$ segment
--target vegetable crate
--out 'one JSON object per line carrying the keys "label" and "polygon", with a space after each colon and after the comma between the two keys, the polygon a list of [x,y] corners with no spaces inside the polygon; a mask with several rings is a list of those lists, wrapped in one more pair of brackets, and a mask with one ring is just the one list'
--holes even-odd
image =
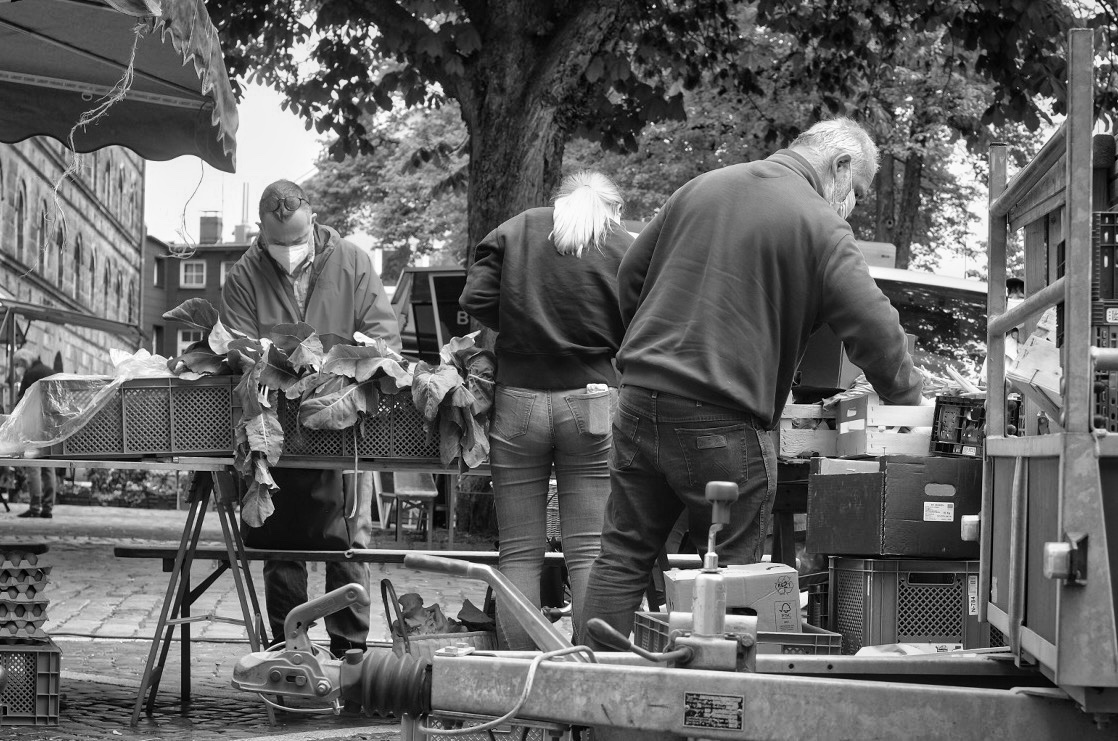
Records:
{"label": "vegetable crate", "polygon": [[869,559],[831,557],[831,626],[842,635],[842,653],[853,654],[864,646],[900,643],[939,643],[957,645],[965,649],[990,646],[990,632],[987,626],[978,624],[978,561],[956,561]]}
{"label": "vegetable crate", "polygon": [[298,403],[281,396],[279,413],[284,435],[284,457],[340,458],[351,460],[355,458],[439,459],[440,453],[440,437],[436,426],[429,441],[421,415],[412,402],[410,393],[402,391],[395,394],[380,394],[376,412],[365,417],[357,427],[343,430],[312,429],[302,426],[298,420]]}
{"label": "vegetable crate", "polygon": [[[842,638],[839,634],[808,624],[804,624],[800,633],[777,631],[757,631],[757,654],[811,655],[820,654],[837,654],[841,652]],[[633,633],[634,637],[633,644],[652,652],[663,652],[668,644],[669,630],[668,615],[664,613],[636,612]]]}
{"label": "vegetable crate", "polygon": [[[238,378],[231,376],[214,376],[191,381],[174,378],[137,379],[126,381],[112,393],[107,403],[85,425],[50,449],[50,455],[75,458],[106,457],[130,457],[138,455],[175,455],[230,454],[234,446],[234,426],[240,414],[240,404],[233,391]],[[102,383],[78,378],[53,381],[48,378],[40,383],[47,384],[45,400],[53,394],[67,396],[66,407],[73,410],[89,407]]]}
{"label": "vegetable crate", "polygon": [[0,726],[34,726],[57,725],[59,720],[60,680],[60,649],[49,638],[43,644],[0,644],[0,665],[5,671],[7,680],[0,694]]}
{"label": "vegetable crate", "polygon": [[[929,452],[934,455],[983,458],[985,431],[985,399],[960,397],[941,396],[936,398],[931,441]],[[1013,427],[1008,434],[1015,434],[1020,428],[1020,399],[1009,399],[1007,403],[1007,423]]]}

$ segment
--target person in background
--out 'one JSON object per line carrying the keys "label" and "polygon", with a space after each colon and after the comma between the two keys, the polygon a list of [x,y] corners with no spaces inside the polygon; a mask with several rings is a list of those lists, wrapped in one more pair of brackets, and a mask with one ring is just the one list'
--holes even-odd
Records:
{"label": "person in background", "polygon": [[[875,176],[879,151],[865,130],[848,118],[813,125],[786,148],[761,161],[730,166],[700,175],[677,190],[638,237],[622,262],[618,278],[621,312],[627,330],[617,357],[621,378],[619,409],[614,417],[611,486],[601,550],[591,571],[582,619],[600,618],[627,636],[653,565],[679,515],[686,510],[694,546],[703,555],[712,511],[703,494],[709,481],[732,481],[740,493],[731,510],[732,522],[719,533],[718,549],[722,565],[759,562],[768,531],[776,484],[776,456],[769,433],[778,421],[809,336],[827,323],[885,403],[921,403],[922,377],[914,368],[896,310],[873,281],[846,219]],[[587,634],[586,643],[599,651],[608,648]]]}
{"label": "person in background", "polygon": [[[55,468],[31,468],[26,474],[27,485],[29,494],[29,508],[19,515],[20,518],[53,518],[57,482]],[[31,348],[23,347],[15,352],[13,363],[17,373],[22,373],[16,402],[22,400],[27,391],[34,383],[55,373],[54,369],[42,362],[39,356]]]}
{"label": "person in background", "polygon": [[[398,353],[401,346],[397,323],[386,293],[367,253],[339,236],[334,229],[317,223],[305,191],[292,181],[280,180],[266,187],[259,202],[260,235],[228,273],[222,292],[221,319],[227,327],[255,338],[267,337],[274,325],[304,321],[316,330],[326,351],[341,338],[351,339],[355,331],[383,340]],[[259,529],[245,526],[245,542],[248,546],[279,549],[338,550],[369,547],[371,538],[371,501],[360,501],[347,507],[346,497],[350,490],[339,471],[276,467],[271,470],[280,491],[273,492],[274,512]],[[264,565],[265,596],[271,629],[276,640],[283,640],[283,622],[291,609],[307,601],[307,570],[304,562],[272,560]],[[369,625],[368,608],[348,607],[325,618],[331,653],[340,657],[350,648],[365,649]],[[325,568],[327,592],[355,581],[368,588],[367,564],[331,562]]]}
{"label": "person in background", "polygon": [[[617,293],[617,268],[633,237],[621,226],[622,198],[616,186],[600,172],[579,172],[564,179],[552,207],[531,208],[501,224],[478,244],[459,305],[481,324],[499,333],[496,340],[497,381],[490,437],[490,461],[499,531],[499,569],[538,608],[540,604],[540,583],[546,545],[546,512],[550,475],[554,465],[557,484],[562,547],[569,574],[574,616],[579,614],[590,566],[597,553],[609,483],[610,418],[616,403],[617,381],[613,361],[623,333]],[[533,650],[536,645],[516,620],[505,615],[498,601],[497,621],[500,644],[511,650]]]}

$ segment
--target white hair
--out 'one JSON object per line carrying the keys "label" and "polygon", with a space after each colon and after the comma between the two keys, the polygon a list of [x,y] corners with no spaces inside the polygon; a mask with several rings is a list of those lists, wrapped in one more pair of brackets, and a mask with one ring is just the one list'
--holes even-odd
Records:
{"label": "white hair", "polygon": [[866,130],[859,124],[850,118],[840,117],[834,119],[818,122],[802,133],[793,141],[790,147],[811,149],[824,160],[829,160],[838,155],[846,154],[852,158],[852,168],[859,169],[867,181],[872,180],[876,174],[879,164],[879,149]]}
{"label": "white hair", "polygon": [[27,347],[22,347],[15,351],[13,359],[13,363],[22,363],[29,367],[37,360],[39,359],[39,355],[29,348]]}
{"label": "white hair", "polygon": [[580,258],[587,246],[600,247],[602,242],[615,227],[620,226],[620,212],[623,200],[617,187],[608,177],[593,171],[581,171],[565,177],[554,201],[553,230],[549,236],[560,254],[573,254]]}

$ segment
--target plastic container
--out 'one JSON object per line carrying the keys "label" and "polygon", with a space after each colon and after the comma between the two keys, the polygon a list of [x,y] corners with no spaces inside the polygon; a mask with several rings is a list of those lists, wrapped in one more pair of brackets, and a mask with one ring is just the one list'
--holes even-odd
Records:
{"label": "plastic container", "polygon": [[[976,398],[941,396],[936,399],[929,453],[935,455],[982,458],[984,453],[985,427],[986,415],[984,398]],[[1020,399],[1008,399],[1007,404],[1007,424],[1020,431]]]}
{"label": "plastic container", "polygon": [[5,669],[7,680],[4,688],[0,693],[0,726],[36,726],[57,725],[59,720],[60,676],[61,650],[48,638],[45,643],[38,645],[30,644],[0,645],[0,664]]}
{"label": "plastic container", "polygon": [[[158,455],[231,454],[234,444],[234,426],[240,415],[240,404],[233,390],[240,378],[231,376],[216,376],[190,381],[174,378],[136,379],[124,382],[103,408],[73,434],[50,448],[50,455],[74,458],[91,457],[129,457],[139,455]],[[44,380],[43,384],[65,384],[68,392],[78,405],[83,395],[91,402],[99,387],[81,379]]]}
{"label": "plastic container", "polygon": [[[841,635],[810,625],[803,625],[801,633],[769,631],[758,631],[757,654],[837,654],[841,652],[842,640]],[[635,614],[634,631],[634,644],[649,651],[658,652],[664,651],[668,641],[669,632],[668,615],[664,613],[639,612]]]}
{"label": "plastic container", "polygon": [[842,636],[842,654],[853,654],[864,646],[906,643],[960,644],[965,648],[988,647],[990,638],[988,626],[978,624],[978,560],[950,561],[900,559],[870,559],[830,557],[830,607],[831,627]]}
{"label": "plastic container", "polygon": [[298,423],[298,402],[280,397],[279,415],[284,434],[284,457],[338,458],[352,460],[355,455],[360,458],[435,459],[440,458],[440,436],[436,427],[429,441],[420,414],[407,390],[394,394],[381,393],[376,412],[365,417],[358,427],[343,430],[309,429]]}

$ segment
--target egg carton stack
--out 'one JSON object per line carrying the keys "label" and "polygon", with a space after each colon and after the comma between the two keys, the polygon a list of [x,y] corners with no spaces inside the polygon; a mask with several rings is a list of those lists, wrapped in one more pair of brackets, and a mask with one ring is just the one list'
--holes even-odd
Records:
{"label": "egg carton stack", "polygon": [[49,636],[43,631],[43,625],[46,621],[49,599],[44,593],[50,578],[51,566],[40,565],[35,554],[17,550],[0,551],[0,644],[15,644],[44,643],[49,641]]}

